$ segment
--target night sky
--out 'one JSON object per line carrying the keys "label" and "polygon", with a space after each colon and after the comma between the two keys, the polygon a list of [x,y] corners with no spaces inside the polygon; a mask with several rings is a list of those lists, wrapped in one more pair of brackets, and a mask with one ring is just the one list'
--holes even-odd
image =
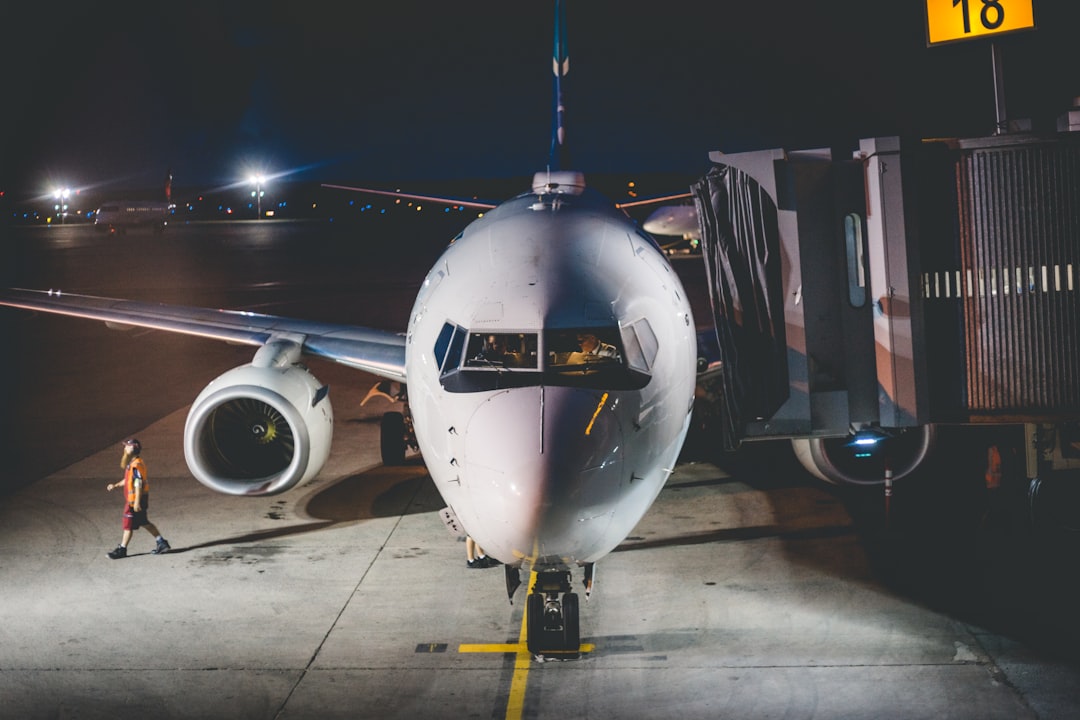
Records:
{"label": "night sky", "polygon": [[[96,188],[154,186],[169,167],[182,187],[226,186],[257,169],[305,180],[394,183],[407,180],[526,176],[547,161],[551,122],[552,2],[317,2],[292,0],[285,2],[188,2],[24,3],[5,8],[0,38],[4,100],[0,117],[0,188],[13,197],[34,197],[56,184]],[[638,3],[568,0],[571,70],[567,92],[570,143],[577,166],[588,173],[701,173],[710,150],[740,151],[773,147],[853,147],[858,138],[877,135],[950,136],[987,134],[994,122],[990,43],[986,39],[927,48],[923,0]],[[1037,30],[998,37],[1004,54],[1009,115],[1033,118],[1038,129],[1049,129],[1080,92],[1080,52],[1076,48],[1080,2],[1035,0]]]}

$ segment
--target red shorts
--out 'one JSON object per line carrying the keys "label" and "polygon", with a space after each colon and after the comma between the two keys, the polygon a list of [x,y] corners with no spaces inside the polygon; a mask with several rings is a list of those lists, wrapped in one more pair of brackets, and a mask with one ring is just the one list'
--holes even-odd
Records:
{"label": "red shorts", "polygon": [[131,505],[127,505],[123,514],[123,521],[122,530],[137,530],[148,523],[147,512],[147,504],[144,499],[142,511],[136,512]]}

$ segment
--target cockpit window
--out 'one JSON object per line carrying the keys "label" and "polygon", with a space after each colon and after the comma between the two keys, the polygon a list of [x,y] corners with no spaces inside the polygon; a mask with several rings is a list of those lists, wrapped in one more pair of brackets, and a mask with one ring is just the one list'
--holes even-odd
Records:
{"label": "cockpit window", "polygon": [[465,368],[507,368],[536,370],[538,366],[537,337],[535,333],[474,333],[470,334],[465,363]]}
{"label": "cockpit window", "polygon": [[548,329],[543,334],[511,331],[470,331],[447,322],[435,344],[435,357],[441,367],[441,383],[449,392],[473,392],[540,385],[585,387],[599,389],[628,389],[644,387],[649,378],[648,372],[656,352],[656,340],[646,322],[642,329],[610,327],[592,327]]}
{"label": "cockpit window", "polygon": [[436,342],[434,353],[436,363],[443,373],[457,369],[460,363],[462,351],[467,333],[465,329],[447,322],[442,328]]}
{"label": "cockpit window", "polygon": [[546,362],[544,377],[545,384],[609,390],[632,389],[644,387],[650,378],[643,369],[627,364],[627,350],[618,327],[580,327],[564,329],[548,329],[544,335],[544,351]]}
{"label": "cockpit window", "polygon": [[545,346],[549,362],[548,367],[552,369],[582,370],[602,365],[621,364],[622,356],[619,348],[618,331],[614,328],[581,328],[571,329],[548,330],[545,335]]}
{"label": "cockpit window", "polygon": [[434,352],[435,364],[441,370],[447,354],[451,340],[455,330],[455,326],[449,323],[445,323],[436,341]]}
{"label": "cockpit window", "polygon": [[632,369],[647,373],[650,372],[658,353],[659,343],[647,319],[642,318],[621,328],[621,332],[627,357],[627,363]]}

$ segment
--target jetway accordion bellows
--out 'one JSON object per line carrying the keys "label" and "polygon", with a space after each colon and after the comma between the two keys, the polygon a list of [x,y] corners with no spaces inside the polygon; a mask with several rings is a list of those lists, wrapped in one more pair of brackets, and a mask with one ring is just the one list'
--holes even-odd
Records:
{"label": "jetway accordion bellows", "polygon": [[745,433],[745,424],[753,418],[770,415],[786,398],[786,347],[780,272],[780,254],[774,250],[779,245],[775,203],[753,178],[730,167],[715,167],[692,188],[703,237],[703,255],[709,283],[712,319],[723,361],[718,381],[720,386],[721,420],[717,429],[723,448],[734,449]]}

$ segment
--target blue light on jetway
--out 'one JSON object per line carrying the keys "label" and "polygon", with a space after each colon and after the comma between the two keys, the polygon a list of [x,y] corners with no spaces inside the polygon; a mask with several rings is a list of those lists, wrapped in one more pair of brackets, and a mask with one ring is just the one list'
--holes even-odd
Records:
{"label": "blue light on jetway", "polygon": [[879,443],[889,437],[885,434],[872,429],[870,430],[860,430],[856,432],[848,444],[856,448],[854,456],[857,458],[867,458],[872,457]]}

